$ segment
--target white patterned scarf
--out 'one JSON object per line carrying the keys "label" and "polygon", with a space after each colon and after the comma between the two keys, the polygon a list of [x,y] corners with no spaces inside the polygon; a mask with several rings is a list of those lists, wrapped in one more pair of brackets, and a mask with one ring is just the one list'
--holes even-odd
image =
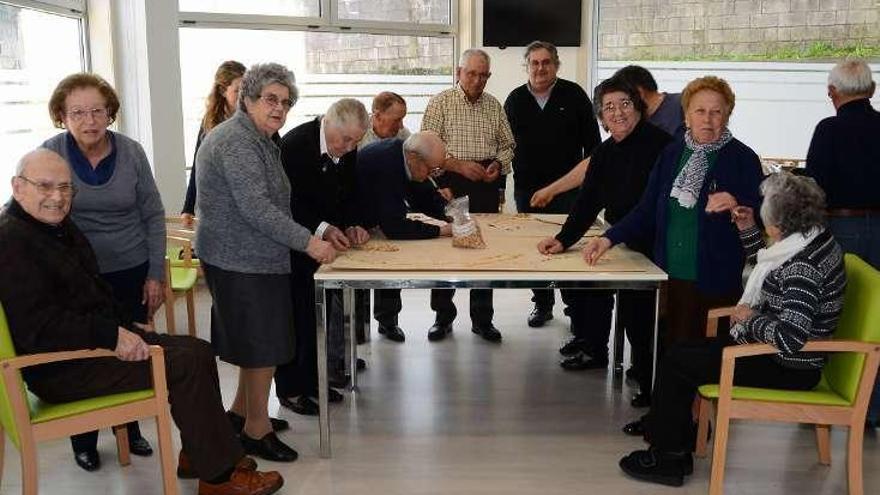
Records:
{"label": "white patterned scarf", "polygon": [[[757,254],[757,262],[748,279],[742,296],[738,303],[747,305],[752,308],[756,308],[762,303],[762,288],[765,280],[769,273],[777,268],[800,252],[816,238],[825,229],[813,228],[807,234],[794,233],[766,248],[760,249]],[[742,325],[738,323],[731,327],[729,333],[736,340],[744,330]]]}
{"label": "white patterned scarf", "polygon": [[684,166],[674,181],[670,196],[677,199],[680,205],[685,208],[693,208],[697,201],[709,168],[708,159],[709,153],[719,150],[734,138],[726,127],[717,141],[705,144],[699,144],[693,139],[691,129],[684,134],[685,146],[693,152]]}

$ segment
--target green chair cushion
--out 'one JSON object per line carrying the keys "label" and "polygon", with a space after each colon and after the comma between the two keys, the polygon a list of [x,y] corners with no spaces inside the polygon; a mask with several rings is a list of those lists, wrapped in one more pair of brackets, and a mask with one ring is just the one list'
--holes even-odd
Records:
{"label": "green chair cushion", "polygon": [[[850,407],[851,403],[833,391],[823,377],[813,390],[807,391],[798,391],[764,388],[733,386],[732,391],[732,398],[736,400],[750,400],[770,402],[792,403],[814,405],[839,406]],[[699,387],[698,391],[702,397],[709,399],[717,399],[719,394],[719,384],[707,384]]]}
{"label": "green chair cushion", "polygon": [[194,268],[184,269],[186,268],[176,268],[172,267],[170,270],[171,274],[171,286],[174,291],[183,291],[191,289],[195,284],[197,280],[198,274],[197,270]]}
{"label": "green chair cushion", "polygon": [[[170,259],[170,263],[172,267],[183,268],[185,264],[185,260],[179,259]],[[200,266],[200,258],[192,258],[190,266],[195,268]]]}
{"label": "green chair cushion", "polygon": [[102,409],[134,402],[154,397],[154,391],[151,389],[121,393],[97,397],[59,404],[46,403],[29,392],[28,397],[31,414],[31,422],[35,424]]}

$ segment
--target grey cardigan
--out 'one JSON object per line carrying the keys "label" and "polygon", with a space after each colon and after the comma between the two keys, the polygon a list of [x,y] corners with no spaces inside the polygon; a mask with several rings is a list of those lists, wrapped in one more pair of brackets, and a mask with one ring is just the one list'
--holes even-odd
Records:
{"label": "grey cardigan", "polygon": [[[163,281],[165,277],[164,264],[166,237],[164,208],[145,152],[138,142],[119,133],[113,133],[116,151],[116,162],[113,174],[105,184],[95,186],[82,182],[71,167],[71,174],[78,191],[73,201],[71,216],[74,222],[87,238],[96,254],[100,272],[105,273],[128,269],[149,262],[148,278]],[[67,133],[61,133],[44,142],[42,146],[59,154],[70,163],[67,145]]]}
{"label": "grey cardigan", "polygon": [[197,229],[196,250],[203,261],[226,270],[244,273],[284,274],[291,272],[290,249],[305,251],[311,234],[307,229],[293,220],[290,206],[291,186],[281,164],[279,147],[258,130],[250,117],[239,109],[231,118],[214,128],[204,139],[196,157],[196,171],[197,208],[200,221]]}

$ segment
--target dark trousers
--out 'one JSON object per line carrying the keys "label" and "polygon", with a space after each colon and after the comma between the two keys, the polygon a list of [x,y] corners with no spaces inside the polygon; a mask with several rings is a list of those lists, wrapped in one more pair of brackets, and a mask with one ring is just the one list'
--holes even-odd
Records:
{"label": "dark trousers", "polygon": [[385,327],[393,327],[398,325],[398,318],[399,314],[402,309],[401,294],[401,289],[376,289],[374,292],[374,304],[373,313],[376,320],[379,324]]}
{"label": "dark trousers", "polygon": [[651,391],[653,366],[653,340],[655,304],[654,291],[619,291],[617,305],[617,317],[619,321],[618,327],[624,330],[631,345],[632,366],[635,374],[635,378],[641,390],[645,392]]}
{"label": "dark trousers", "polygon": [[[514,193],[514,199],[519,213],[536,213],[559,214],[568,214],[576,200],[578,192],[578,189],[566,192],[556,196],[549,204],[542,208],[534,208],[530,206],[530,200],[532,196],[537,189],[517,189]],[[552,309],[555,303],[554,291],[551,289],[532,289],[533,294],[532,301],[539,310],[547,311]]]}
{"label": "dark trousers", "polygon": [[[732,306],[736,304],[740,296],[739,292],[725,295],[708,295],[698,289],[695,282],[670,278],[666,286],[665,297],[666,314],[662,313],[664,305],[661,300],[661,318],[663,324],[662,341],[667,347],[677,343],[699,341],[704,340],[707,322],[708,311],[713,308]],[[723,328],[719,325],[719,336]]]}
{"label": "dark trousers", "polygon": [[[294,315],[294,328],[296,345],[294,358],[291,362],[277,367],[274,376],[277,397],[295,397],[301,395],[317,396],[318,385],[317,364],[317,330],[314,274],[318,265],[304,264],[295,254],[294,259],[294,268],[291,275]],[[342,351],[344,344],[343,328],[338,324],[342,310],[342,290],[328,290],[325,303],[330,309],[330,321],[326,322],[328,330],[328,359],[332,364],[344,359]]]}
{"label": "dark trousers", "polygon": [[[671,347],[662,360],[653,392],[651,409],[646,418],[646,437],[653,447],[666,452],[689,452],[694,449],[695,425],[692,413],[692,405],[699,385],[719,382],[722,351],[725,346],[733,344],[728,337],[696,343],[684,343]],[[737,359],[733,384],[740,386],[763,387],[797,390],[810,390],[819,382],[821,371],[816,369],[797,370],[781,366],[769,355]]]}
{"label": "dark trousers", "polygon": [[[189,336],[171,336],[163,334],[138,332],[148,344],[162,346],[165,353],[165,367],[171,415],[179,429],[183,448],[202,480],[208,480],[218,477],[232,467],[243,455],[241,444],[236,437],[224,412],[214,352],[209,343]],[[125,362],[112,357],[81,361],[54,376],[31,380],[27,385],[37,396],[48,402],[68,402],[98,396],[146,389],[153,385],[149,361]]]}
{"label": "dark trousers", "polygon": [[586,352],[596,359],[607,359],[608,353],[608,345],[613,305],[613,291],[601,290],[589,290],[563,289],[561,292],[562,298],[566,305],[565,314],[571,319],[571,329],[575,338],[586,341]]}
{"label": "dark trousers", "polygon": [[[830,217],[828,221],[830,229],[843,251],[857,255],[876,269],[880,270],[880,213],[854,217]],[[875,421],[880,420],[880,377],[875,384],[867,415],[868,420]]]}
{"label": "dark trousers", "polygon": [[[129,269],[119,271],[102,273],[101,277],[112,286],[114,297],[125,309],[131,316],[133,321],[141,323],[147,323],[147,310],[146,305],[142,303],[143,297],[143,287],[146,279],[149,263],[145,263]],[[98,430],[70,436],[72,448],[75,453],[91,451],[96,449],[98,438]],[[141,438],[141,433],[137,421],[126,424],[130,440]]]}

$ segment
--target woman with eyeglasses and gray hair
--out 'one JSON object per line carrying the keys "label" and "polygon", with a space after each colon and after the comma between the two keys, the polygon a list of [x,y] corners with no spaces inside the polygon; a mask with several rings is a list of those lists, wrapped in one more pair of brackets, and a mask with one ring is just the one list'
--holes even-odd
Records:
{"label": "woman with eyeglasses and gray hair", "polygon": [[291,186],[282,168],[278,145],[270,138],[281,129],[298,95],[293,73],[278,63],[253,65],[243,76],[237,112],[206,136],[197,154],[197,193],[202,217],[197,228],[196,248],[202,260],[208,287],[213,299],[211,314],[211,341],[220,359],[240,368],[237,392],[228,415],[233,426],[239,433],[245,452],[271,461],[292,462],[299,455],[276,436],[274,432],[289,428],[288,422],[268,417],[268,396],[275,366],[290,361],[294,354],[293,313],[290,280],[290,249],[303,252],[318,263],[331,263],[337,254],[333,247],[293,220],[290,205]]}
{"label": "woman with eyeglasses and gray hair", "polygon": [[759,214],[770,244],[768,248],[755,221],[752,207],[736,206],[732,213],[742,244],[750,259],[757,261],[731,318],[733,324],[728,335],[703,343],[678,345],[668,351],[659,369],[650,412],[640,420],[651,448],[633,452],[619,461],[623,471],[637,479],[678,487],[693,470],[692,453],[696,427],[692,414],[692,405],[698,387],[707,383],[717,383],[720,378],[721,358],[724,346],[754,343],[770,344],[779,350],[776,354],[755,356],[737,361],[734,385],[741,386],[798,390],[810,390],[818,384],[826,360],[824,354],[800,352],[808,341],[831,338],[842,310],[846,279],[841,248],[825,226],[825,194],[811,178],[782,173],[769,176],[760,186],[764,197]]}
{"label": "woman with eyeglasses and gray hair", "polygon": [[[164,300],[164,283],[165,229],[164,210],[146,154],[139,142],[107,128],[115,121],[120,108],[118,96],[110,84],[99,76],[88,73],[77,73],[66,77],[57,85],[50,98],[49,113],[54,126],[67,130],[44,142],[41,146],[60,154],[71,167],[73,184],[77,193],[73,200],[71,217],[94,249],[102,278],[112,286],[114,295],[134,321],[146,325]],[[97,449],[97,431],[71,437],[76,462],[83,470],[92,471],[100,468],[100,459]],[[153,452],[149,443],[142,437],[137,422],[128,423],[130,452],[136,455],[149,456]]]}

